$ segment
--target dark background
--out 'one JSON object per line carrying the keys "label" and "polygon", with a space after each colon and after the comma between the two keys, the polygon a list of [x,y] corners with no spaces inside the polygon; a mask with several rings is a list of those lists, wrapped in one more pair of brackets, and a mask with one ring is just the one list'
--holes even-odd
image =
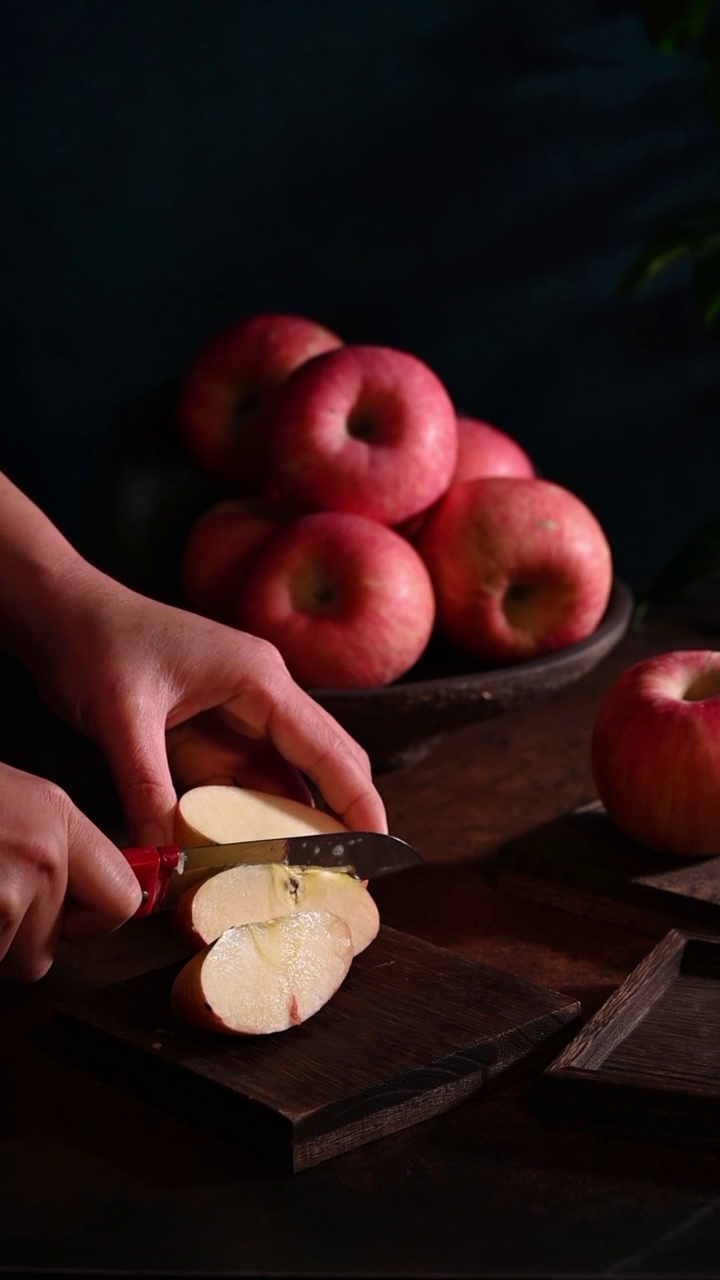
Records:
{"label": "dark background", "polygon": [[718,192],[718,141],[703,108],[696,54],[662,55],[647,41],[634,0],[226,0],[5,0],[0,58],[3,130],[2,433],[0,463],[90,555],[86,514],[96,471],[117,414],[139,393],[182,372],[199,344],[214,330],[257,310],[286,310],[314,317],[351,340],[391,344],[419,354],[441,375],[458,406],[517,435],[545,474],[572,488],[595,510],[612,540],[618,569],[633,585],[643,585],[701,520],[720,515],[719,462],[720,354],[702,329],[680,267],[632,302],[618,297],[618,281],[646,236],[661,219]]}

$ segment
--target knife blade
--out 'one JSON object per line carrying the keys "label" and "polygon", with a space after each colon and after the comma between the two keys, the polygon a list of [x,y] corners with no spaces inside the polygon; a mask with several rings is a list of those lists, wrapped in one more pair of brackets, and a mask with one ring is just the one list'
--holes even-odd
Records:
{"label": "knife blade", "polygon": [[135,873],[143,891],[143,901],[135,917],[144,917],[157,911],[177,897],[184,887],[207,875],[241,864],[274,863],[296,866],[314,866],[347,871],[361,879],[369,879],[422,864],[422,857],[410,844],[398,837],[370,831],[337,832],[183,848],[177,845],[145,846],[121,850]]}

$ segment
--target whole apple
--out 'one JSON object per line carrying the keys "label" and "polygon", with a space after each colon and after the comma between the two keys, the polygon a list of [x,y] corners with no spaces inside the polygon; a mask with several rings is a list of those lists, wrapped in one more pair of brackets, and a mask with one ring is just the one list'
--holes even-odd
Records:
{"label": "whole apple", "polygon": [[612,822],[628,836],[654,851],[679,855],[702,856],[720,852],[720,652],[704,650],[681,650],[650,657],[629,667],[611,687],[601,703],[593,728],[591,747],[592,768],[598,794]]}
{"label": "whole apple", "polygon": [[459,415],[457,420],[459,449],[457,463],[453,479],[454,483],[490,476],[509,476],[532,477],[536,474],[534,465],[528,454],[513,437],[491,424],[465,415]]}
{"label": "whole apple", "polygon": [[606,608],[612,585],[612,558],[607,538],[597,518],[577,496],[563,487],[540,478],[490,477],[453,485],[424,522],[415,543],[430,571],[436,595],[438,630],[454,647],[485,663],[503,664],[536,658],[584,639],[596,628]]}
{"label": "whole apple", "polygon": [[274,431],[274,454],[271,478],[272,492],[299,511],[335,510],[364,515],[389,525],[397,525],[429,507],[448,487],[456,465],[458,448],[456,415],[447,390],[431,369],[413,355],[382,346],[350,345],[310,360],[288,380],[278,408]]}
{"label": "whole apple", "polygon": [[291,315],[266,313],[252,316],[211,337],[197,354],[181,386],[177,409],[178,432],[192,458],[208,475],[243,494],[258,493],[266,481],[270,462],[272,422],[282,388],[289,375],[307,360],[342,345],[341,338],[311,319]]}
{"label": "whole apple", "polygon": [[434,624],[435,602],[429,574],[416,550],[396,532],[372,519],[351,513],[321,512],[298,517],[277,530],[255,556],[243,579],[236,619],[238,627],[271,641],[278,648],[294,678],[306,688],[363,688],[388,684],[409,670],[425,650]]}
{"label": "whole apple", "polygon": [[205,616],[227,623],[234,621],[235,608],[241,575],[252,556],[283,519],[282,515],[268,503],[256,498],[236,498],[216,503],[200,516],[190,528],[181,556],[180,580],[186,604]]}

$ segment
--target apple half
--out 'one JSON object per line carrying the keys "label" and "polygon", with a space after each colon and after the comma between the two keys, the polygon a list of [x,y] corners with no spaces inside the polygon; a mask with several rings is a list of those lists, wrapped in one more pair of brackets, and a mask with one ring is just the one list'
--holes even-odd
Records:
{"label": "apple half", "polygon": [[175,922],[182,937],[194,951],[212,943],[228,928],[311,911],[325,910],[343,919],[349,928],[355,956],[365,949],[377,935],[380,923],[378,908],[363,882],[350,873],[340,869],[268,863],[241,865],[224,870],[193,886],[181,896],[175,909]]}
{"label": "apple half", "polygon": [[286,1030],[311,1018],[333,996],[347,976],[353,957],[353,947],[349,929],[343,920],[327,911],[310,911],[227,929],[218,939],[196,955],[179,972],[172,987],[171,1000],[174,1013],[201,1028],[230,1035],[265,1035]]}
{"label": "apple half", "polygon": [[175,841],[183,847],[309,835],[348,830],[341,822],[324,811],[299,801],[251,789],[231,785],[213,784],[198,786],[185,792],[178,801],[175,817]]}

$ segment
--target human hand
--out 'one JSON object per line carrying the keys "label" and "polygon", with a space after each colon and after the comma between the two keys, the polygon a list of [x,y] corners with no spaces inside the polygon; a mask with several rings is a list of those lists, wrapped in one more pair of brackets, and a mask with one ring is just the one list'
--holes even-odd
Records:
{"label": "human hand", "polygon": [[349,828],[388,830],[383,803],[372,781],[368,756],[341,726],[292,680],[277,650],[264,640],[141,596],[87,566],[69,582],[62,610],[55,611],[51,642],[35,647],[30,668],[47,703],[99,745],[111,767],[125,813],[131,841],[138,843],[171,842],[176,798],[172,772],[182,788],[223,779],[308,800],[310,794],[302,777],[310,778],[327,805]]}
{"label": "human hand", "polygon": [[76,943],[109,933],[131,916],[140,905],[141,893],[137,880],[119,851],[72,803],[67,795],[53,783],[0,763],[0,976],[29,981],[40,979],[50,968],[59,937]]}

